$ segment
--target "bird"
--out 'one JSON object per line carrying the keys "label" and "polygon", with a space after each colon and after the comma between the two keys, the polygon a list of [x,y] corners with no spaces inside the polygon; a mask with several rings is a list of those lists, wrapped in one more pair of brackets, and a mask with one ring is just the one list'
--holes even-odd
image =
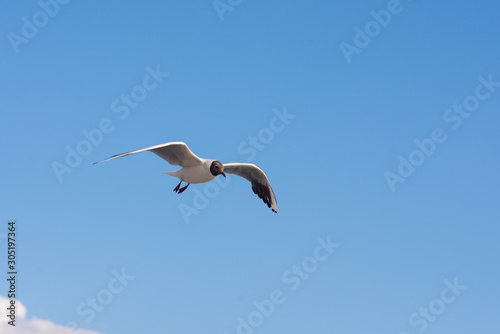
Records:
{"label": "bird", "polygon": [[[183,168],[165,173],[180,180],[179,184],[172,190],[179,194],[183,193],[190,184],[196,184],[208,182],[214,179],[219,175],[226,177],[226,173],[237,175],[246,179],[251,182],[253,192],[259,196],[263,201],[273,212],[277,213],[277,201],[269,181],[266,175],[259,167],[254,164],[248,163],[227,163],[223,164],[217,160],[200,158],[194,154],[184,142],[169,142],[162,144],[153,146],[124,153],[115,155],[103,160],[93,163],[95,164],[130,155],[146,151],[152,152],[172,165],[177,165]],[[188,183],[183,187],[181,187],[182,182]]]}

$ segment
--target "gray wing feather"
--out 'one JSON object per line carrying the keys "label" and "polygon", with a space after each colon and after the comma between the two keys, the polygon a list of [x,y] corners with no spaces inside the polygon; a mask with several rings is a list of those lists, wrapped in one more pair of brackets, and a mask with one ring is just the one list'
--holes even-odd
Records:
{"label": "gray wing feather", "polygon": [[202,163],[202,160],[193,153],[184,142],[170,142],[168,143],[162,144],[146,148],[115,155],[111,157],[101,161],[95,163],[98,163],[122,157],[141,152],[146,151],[150,151],[154,153],[169,163],[173,165],[178,165],[184,167],[190,166],[194,166]]}
{"label": "gray wing feather", "polygon": [[228,164],[223,164],[224,168],[224,172],[237,175],[246,179],[251,182],[254,193],[258,195],[268,206],[273,212],[277,212],[277,202],[273,190],[267,177],[263,171],[260,168],[253,164],[245,163],[226,163]]}

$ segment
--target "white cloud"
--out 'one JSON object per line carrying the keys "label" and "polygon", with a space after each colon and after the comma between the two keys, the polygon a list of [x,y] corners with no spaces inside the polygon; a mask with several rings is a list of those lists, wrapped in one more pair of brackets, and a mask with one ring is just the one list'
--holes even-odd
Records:
{"label": "white cloud", "polygon": [[99,332],[76,328],[76,329],[69,327],[55,324],[49,320],[44,320],[36,318],[26,319],[27,309],[21,302],[16,300],[15,304],[16,306],[16,316],[15,327],[8,324],[10,320],[7,316],[9,314],[7,308],[10,304],[10,300],[5,297],[0,295],[0,333],[31,334],[101,334]]}

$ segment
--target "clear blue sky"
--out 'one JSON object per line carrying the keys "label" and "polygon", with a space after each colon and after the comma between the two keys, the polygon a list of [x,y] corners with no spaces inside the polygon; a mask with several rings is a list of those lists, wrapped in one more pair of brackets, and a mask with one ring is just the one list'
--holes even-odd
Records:
{"label": "clear blue sky", "polygon": [[[321,333],[498,333],[500,256],[499,235],[500,59],[498,3],[461,1],[444,4],[424,0],[378,1],[218,1],[216,10],[212,1],[72,1],[62,4],[46,0],[4,3],[0,16],[0,68],[2,155],[0,240],[10,219],[18,222],[18,299],[28,311],[20,322],[35,328],[36,318],[49,321],[43,326],[75,326],[93,333],[120,334],[143,333]],[[172,192],[178,181],[162,172],[176,169],[148,152],[93,166],[94,162],[111,155],[171,141],[185,141],[199,157],[255,163],[267,173],[278,199],[278,215],[271,212],[252,192],[248,181],[234,177],[204,185],[192,185],[181,195]],[[5,239],[0,243],[0,262],[6,263]],[[7,296],[7,283],[2,279],[0,296]],[[18,327],[16,333],[43,333]],[[276,119],[286,111],[289,119]],[[2,317],[0,329],[8,328]],[[190,208],[188,216],[180,210]]]}

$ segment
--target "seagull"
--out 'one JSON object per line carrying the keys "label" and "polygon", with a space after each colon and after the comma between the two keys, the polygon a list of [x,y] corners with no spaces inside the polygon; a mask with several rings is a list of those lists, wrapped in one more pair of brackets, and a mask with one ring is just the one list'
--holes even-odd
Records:
{"label": "seagull", "polygon": [[[244,178],[251,182],[253,192],[258,195],[273,212],[277,213],[277,202],[273,190],[267,177],[263,171],[255,165],[250,163],[229,163],[223,164],[217,160],[200,158],[193,153],[184,142],[170,142],[137,150],[115,155],[103,160],[96,162],[95,164],[118,158],[145,151],[149,151],[154,153],[172,165],[177,165],[182,167],[181,169],[164,173],[180,179],[179,184],[172,190],[180,194],[185,191],[190,184],[204,183],[212,180],[219,175],[226,177],[225,173],[234,174]],[[182,182],[188,183],[183,187],[181,187]]]}

